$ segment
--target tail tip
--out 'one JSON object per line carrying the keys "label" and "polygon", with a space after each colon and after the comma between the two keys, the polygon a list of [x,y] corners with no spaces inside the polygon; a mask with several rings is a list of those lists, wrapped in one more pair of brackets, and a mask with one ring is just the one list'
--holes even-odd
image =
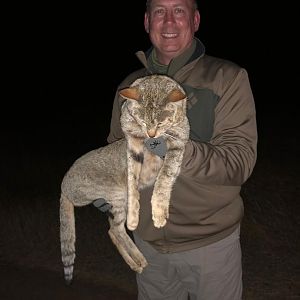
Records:
{"label": "tail tip", "polygon": [[70,286],[72,284],[73,280],[72,276],[71,278],[68,277],[67,279],[65,276],[65,284],[66,286]]}

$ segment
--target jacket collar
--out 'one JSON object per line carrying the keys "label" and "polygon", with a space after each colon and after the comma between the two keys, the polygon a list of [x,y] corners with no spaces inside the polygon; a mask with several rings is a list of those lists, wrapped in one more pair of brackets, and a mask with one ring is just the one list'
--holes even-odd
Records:
{"label": "jacket collar", "polygon": [[205,47],[201,41],[195,37],[194,41],[190,47],[184,52],[180,55],[171,60],[171,61],[167,67],[161,67],[155,60],[155,49],[152,47],[145,52],[141,51],[136,52],[137,57],[145,67],[149,73],[162,73],[173,77],[175,73],[184,66],[188,64],[192,61],[198,58],[203,56],[205,53]]}

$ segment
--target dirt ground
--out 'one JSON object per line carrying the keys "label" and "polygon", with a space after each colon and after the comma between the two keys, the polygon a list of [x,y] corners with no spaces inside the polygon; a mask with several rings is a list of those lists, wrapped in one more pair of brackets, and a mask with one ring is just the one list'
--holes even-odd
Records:
{"label": "dirt ground", "polygon": [[12,266],[1,265],[0,277],[1,282],[0,293],[0,299],[7,300],[35,299],[38,300],[56,300],[89,299],[106,300],[110,299],[119,300],[127,300],[136,299],[135,293],[120,289],[106,286],[96,285],[82,280],[78,280],[73,284],[69,286],[64,286],[62,278],[55,273],[46,270],[36,269],[29,269]]}

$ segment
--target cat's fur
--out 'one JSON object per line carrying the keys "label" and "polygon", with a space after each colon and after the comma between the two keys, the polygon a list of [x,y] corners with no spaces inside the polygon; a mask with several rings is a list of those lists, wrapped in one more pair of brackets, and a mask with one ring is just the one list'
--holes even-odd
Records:
{"label": "cat's fur", "polygon": [[[120,94],[125,100],[122,107],[121,120],[121,126],[126,138],[90,152],[77,159],[64,177],[61,187],[60,210],[60,235],[62,258],[66,283],[71,283],[73,276],[73,267],[75,256],[75,226],[74,207],[87,205],[100,198],[104,198],[112,207],[110,211],[113,217],[109,217],[110,228],[108,233],[111,239],[128,265],[136,272],[141,272],[147,264],[146,260],[129,236],[126,231],[125,225],[126,219],[128,229],[133,230],[137,227],[139,220],[139,190],[154,184],[154,188],[151,202],[152,206],[152,218],[156,227],[161,227],[165,225],[169,214],[169,204],[172,188],[180,169],[186,142],[189,136],[189,124],[186,115],[186,94],[180,85],[172,79],[163,75],[150,75],[138,79],[128,88],[121,90]],[[149,138],[163,137],[166,143],[167,150],[164,160],[148,150],[144,142]]]}

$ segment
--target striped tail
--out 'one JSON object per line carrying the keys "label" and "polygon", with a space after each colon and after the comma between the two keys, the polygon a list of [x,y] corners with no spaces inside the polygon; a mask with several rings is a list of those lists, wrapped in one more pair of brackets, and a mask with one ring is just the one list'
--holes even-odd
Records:
{"label": "striped tail", "polygon": [[73,268],[75,257],[75,242],[76,238],[75,231],[75,223],[74,206],[65,196],[61,195],[60,202],[60,234],[61,250],[62,260],[64,268],[64,275],[65,281],[67,285],[71,284],[73,277]]}

